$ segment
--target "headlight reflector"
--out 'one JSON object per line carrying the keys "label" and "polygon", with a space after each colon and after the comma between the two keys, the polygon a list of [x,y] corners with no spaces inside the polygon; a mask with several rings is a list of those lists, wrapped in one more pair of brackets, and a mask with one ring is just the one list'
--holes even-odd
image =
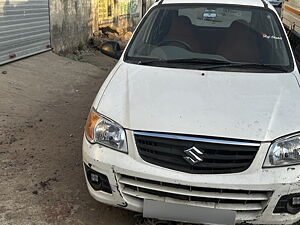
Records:
{"label": "headlight reflector", "polygon": [[97,143],[108,147],[122,152],[127,152],[126,135],[124,130],[120,125],[113,121],[107,118],[102,115],[98,114],[94,108],[92,108],[86,123],[85,133],[88,140],[92,143]]}
{"label": "headlight reflector", "polygon": [[285,166],[297,164],[300,164],[300,135],[296,135],[281,139],[280,139],[274,142],[271,146],[268,153],[267,157],[265,161],[265,167]]}

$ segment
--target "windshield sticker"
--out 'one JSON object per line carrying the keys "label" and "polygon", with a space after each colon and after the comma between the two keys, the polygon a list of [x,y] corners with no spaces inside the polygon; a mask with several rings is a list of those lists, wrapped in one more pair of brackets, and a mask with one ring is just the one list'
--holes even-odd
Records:
{"label": "windshield sticker", "polygon": [[263,34],[263,38],[277,40],[283,40],[283,38],[282,37],[274,36],[276,35],[271,35]]}
{"label": "windshield sticker", "polygon": [[222,13],[223,16],[230,17],[241,17],[242,15],[242,13],[240,11],[228,9],[224,8],[221,13]]}
{"label": "windshield sticker", "polygon": [[214,20],[217,16],[217,14],[215,10],[205,10],[205,12],[203,14],[203,20]]}

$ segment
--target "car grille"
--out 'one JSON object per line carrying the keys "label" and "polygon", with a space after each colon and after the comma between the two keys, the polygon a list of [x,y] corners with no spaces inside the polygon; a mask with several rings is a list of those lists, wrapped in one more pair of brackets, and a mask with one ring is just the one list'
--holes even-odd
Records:
{"label": "car grille", "polygon": [[[141,201],[145,199],[164,201],[171,203],[184,204],[203,207],[217,208],[218,209],[233,210],[237,212],[241,215],[245,214],[251,219],[255,218],[263,209],[267,204],[272,194],[272,191],[242,190],[210,188],[183,185],[163,182],[140,178],[121,174],[117,174],[121,192],[126,200],[135,199]],[[249,217],[250,214],[253,217]]]}
{"label": "car grille", "polygon": [[[244,171],[249,168],[254,159],[259,148],[260,144],[255,142],[249,142],[202,138],[187,136],[182,136],[163,134],[144,132],[134,132],[135,140],[138,152],[142,159],[147,162],[155,165],[174,170],[194,174],[219,174],[236,173]],[[189,157],[184,151],[194,147],[202,152],[201,158],[202,160],[193,165],[186,160],[185,157]]]}

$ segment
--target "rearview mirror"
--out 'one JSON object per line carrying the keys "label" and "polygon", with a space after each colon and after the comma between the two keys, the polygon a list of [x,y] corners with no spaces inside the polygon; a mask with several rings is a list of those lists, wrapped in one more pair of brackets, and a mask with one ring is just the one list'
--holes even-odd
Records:
{"label": "rearview mirror", "polygon": [[121,50],[119,43],[116,41],[108,41],[104,43],[103,43],[100,49],[101,52],[106,55],[113,58],[118,59],[120,58],[122,53]]}

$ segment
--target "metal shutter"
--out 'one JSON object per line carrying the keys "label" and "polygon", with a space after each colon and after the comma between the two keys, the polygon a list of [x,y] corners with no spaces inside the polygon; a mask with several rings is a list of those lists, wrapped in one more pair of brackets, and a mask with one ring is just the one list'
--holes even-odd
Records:
{"label": "metal shutter", "polygon": [[0,65],[15,60],[48,50],[52,47],[50,45],[49,12],[49,7],[48,0],[0,0]]}

